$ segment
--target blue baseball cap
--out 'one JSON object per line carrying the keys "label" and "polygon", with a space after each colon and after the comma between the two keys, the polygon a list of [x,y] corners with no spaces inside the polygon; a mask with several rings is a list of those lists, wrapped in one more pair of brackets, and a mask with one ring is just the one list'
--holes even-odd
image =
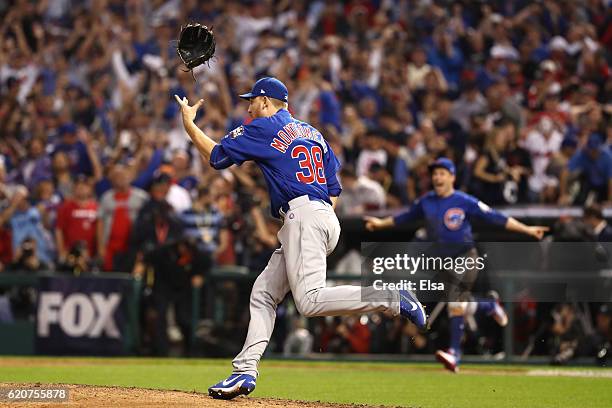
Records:
{"label": "blue baseball cap", "polygon": [[76,124],[72,123],[65,123],[58,128],[58,133],[61,137],[67,134],[75,134],[77,130]]}
{"label": "blue baseball cap", "polygon": [[586,145],[588,149],[593,150],[598,150],[603,144],[603,140],[602,136],[598,133],[591,133],[588,138],[587,143]]}
{"label": "blue baseball cap", "polygon": [[241,98],[249,100],[258,96],[265,96],[277,99],[286,102],[288,101],[288,91],[286,86],[279,80],[275,78],[271,77],[264,77],[266,78],[259,79],[254,85],[251,92],[249,93],[239,95]]}
{"label": "blue baseball cap", "polygon": [[578,140],[574,137],[570,137],[572,136],[564,138],[561,144],[561,148],[571,147],[572,148],[576,148],[578,145]]}
{"label": "blue baseball cap", "polygon": [[428,166],[430,171],[432,171],[436,168],[443,168],[447,170],[452,174],[455,175],[456,173],[455,165],[454,164],[450,159],[445,157],[440,157],[442,158],[439,158]]}

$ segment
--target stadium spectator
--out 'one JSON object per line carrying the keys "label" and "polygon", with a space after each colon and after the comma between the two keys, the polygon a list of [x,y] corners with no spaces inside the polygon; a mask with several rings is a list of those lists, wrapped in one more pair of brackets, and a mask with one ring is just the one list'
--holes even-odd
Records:
{"label": "stadium spectator", "polygon": [[52,154],[56,154],[59,152],[63,152],[68,158],[70,172],[72,176],[76,176],[78,174],[93,175],[92,163],[91,162],[86,145],[77,137],[77,128],[75,124],[71,123],[66,123],[58,129],[59,142],[55,146]]}
{"label": "stadium spectator", "polygon": [[38,258],[48,265],[53,265],[54,257],[54,245],[49,233],[43,225],[42,218],[40,211],[28,201],[28,191],[24,186],[20,186],[14,193],[12,197],[9,205],[0,215],[0,225],[8,224],[11,230],[12,242],[12,251],[16,260],[19,255],[18,250],[26,240],[34,240],[36,243]]}
{"label": "stadium spectator", "polygon": [[167,312],[170,305],[174,306],[175,317],[183,339],[183,354],[189,356],[193,351],[192,347],[193,335],[192,314],[193,308],[192,288],[201,288],[204,282],[204,277],[208,274],[210,267],[210,257],[199,250],[188,241],[179,239],[166,242],[161,245],[153,247],[151,251],[147,252],[142,260],[153,269],[152,305],[154,310],[155,326],[154,354],[164,356],[169,354]]}
{"label": "stadium spectator", "polygon": [[294,318],[292,321],[293,328],[285,340],[283,347],[283,356],[307,356],[312,352],[313,340],[313,336],[305,327],[303,318]]}
{"label": "stadium spectator", "polygon": [[[500,128],[505,132],[508,139],[508,145],[505,154],[505,161],[513,181],[517,183],[515,201],[510,200],[506,196],[508,204],[529,203],[532,198],[530,195],[528,181],[532,173],[532,166],[531,157],[528,151],[519,145],[518,141],[520,136],[516,134],[516,129],[513,123],[509,121],[500,121],[495,125]],[[559,178],[558,174],[567,162],[559,162],[559,166],[556,177]],[[547,173],[555,175],[550,170],[550,164]],[[562,152],[565,152],[562,143]]]}
{"label": "stadium spectator", "polygon": [[577,184],[571,182],[566,171],[569,161],[575,154],[578,142],[575,138],[567,137],[562,141],[560,151],[552,156],[546,171],[546,174],[559,180],[559,198],[558,203],[562,205],[567,205],[572,201],[569,192],[576,190],[569,184]]}
{"label": "stadium spectator", "polygon": [[[604,141],[601,135],[597,133],[592,133],[588,138],[586,145],[575,154],[570,160],[568,164],[568,171],[575,174],[579,172],[581,181],[581,190],[577,199],[577,203],[582,203],[594,201],[599,202],[612,202],[612,155],[609,149],[604,145]],[[564,176],[564,181],[568,178]]]}
{"label": "stadium spectator", "polygon": [[[7,270],[18,273],[33,274],[37,272],[48,271],[52,265],[48,264],[41,260],[38,253],[36,240],[32,238],[26,238],[15,252],[15,261],[8,266]],[[20,286],[9,289],[12,314],[19,319],[33,319],[35,315],[36,303],[36,288],[31,286]]]}
{"label": "stadium spectator", "polygon": [[609,354],[612,349],[612,308],[610,304],[601,304],[596,314],[595,321],[595,334],[593,338],[593,343],[595,346],[595,351],[597,362],[600,366],[605,367],[609,358]]}
{"label": "stadium spectator", "polygon": [[90,257],[96,257],[96,233],[97,229],[96,225],[98,205],[93,198],[93,191],[91,182],[85,175],[81,175],[76,178],[74,193],[74,198],[70,198],[66,200],[59,206],[55,231],[58,255],[58,261],[65,262],[68,255],[77,243],[84,243]]}
{"label": "stadium spectator", "polygon": [[367,317],[353,316],[344,317],[342,322],[336,327],[336,337],[334,341],[334,349],[329,351],[340,353],[368,353],[370,349],[370,341],[371,335],[369,327],[366,323],[368,318]]}
{"label": "stadium spectator", "polygon": [[240,241],[242,230],[244,226],[244,220],[240,211],[239,204],[236,197],[230,193],[232,189],[230,183],[221,176],[216,176],[210,183],[210,193],[214,204],[226,221],[229,227],[229,244],[223,250],[218,252],[215,260],[218,265],[235,265],[237,262],[237,245]]}
{"label": "stadium spectator", "polygon": [[118,270],[127,272],[125,262],[128,249],[131,230],[140,209],[148,198],[147,193],[139,189],[130,186],[129,175],[125,166],[117,164],[112,168],[110,176],[113,187],[101,197],[98,209],[98,217],[96,241],[98,246],[97,254],[103,261],[103,270],[108,271]]}
{"label": "stadium spectator", "polygon": [[167,199],[171,183],[170,175],[163,173],[155,178],[149,190],[149,200],[145,202],[139,210],[133,229],[130,233],[130,248],[129,252],[137,253],[137,259],[141,259],[146,253],[155,249],[156,247],[168,245],[178,241],[183,237],[184,226],[174,209]]}
{"label": "stadium spectator", "polygon": [[78,241],[70,250],[66,256],[58,260],[57,271],[67,273],[77,277],[83,274],[99,271],[99,264],[94,260],[90,254],[87,244],[82,241]]}
{"label": "stadium spectator", "polygon": [[574,307],[570,304],[559,304],[552,312],[552,324],[550,329],[552,336],[551,340],[552,352],[552,364],[564,364],[576,356],[580,340],[582,335],[582,331],[579,324]]}
{"label": "stadium spectator", "polygon": [[529,180],[529,186],[531,191],[538,196],[538,201],[542,201],[550,203],[555,202],[557,197],[556,192],[560,181],[546,174],[546,169],[550,162],[550,158],[555,154],[559,152],[563,138],[562,133],[555,129],[554,124],[551,119],[544,117],[537,124],[528,134],[523,143],[523,147],[531,154],[531,160],[533,168],[533,172]]}
{"label": "stadium spectator", "polygon": [[426,52],[423,48],[417,47],[410,53],[410,61],[407,65],[406,71],[407,73],[406,77],[409,88],[412,91],[422,90],[425,86],[425,76],[434,69],[431,65],[427,64],[427,56]]}
{"label": "stadium spectator", "polygon": [[343,200],[339,201],[337,211],[342,215],[358,215],[362,214],[368,209],[383,209],[386,204],[386,199],[383,187],[377,182],[365,176],[358,177],[355,173],[353,169],[347,166],[341,169],[340,176],[343,187]]}
{"label": "stadium spectator", "polygon": [[42,180],[47,180],[51,178],[51,160],[45,151],[45,141],[40,138],[32,138],[28,144],[28,157],[21,162],[20,166],[13,170],[13,180],[14,182],[23,184],[31,190]]}
{"label": "stadium spectator", "polygon": [[467,139],[460,124],[451,117],[452,101],[447,98],[440,98],[436,106],[436,111],[434,119],[434,124],[436,131],[436,133],[444,138],[451,149],[451,156],[453,160],[462,160],[466,147]]}
{"label": "stadium spectator", "polygon": [[190,167],[190,157],[187,151],[179,149],[174,152],[172,160],[173,173],[175,174],[176,182],[179,186],[185,189],[193,196],[195,196],[197,192],[198,182],[198,178],[193,173]]}
{"label": "stadium spectator", "polygon": [[20,245],[15,252],[15,260],[9,267],[10,270],[21,272],[28,272],[30,273],[47,270],[51,267],[43,261],[39,256],[37,245],[37,241],[33,238],[28,237],[22,241]]}
{"label": "stadium spectator", "polygon": [[511,193],[507,191],[507,181],[510,179],[515,182],[519,180],[513,176],[504,159],[506,153],[508,142],[508,134],[499,128],[494,128],[487,138],[485,144],[483,153],[477,160],[474,166],[473,174],[474,178],[473,192],[485,202],[495,205],[504,204],[509,201],[508,197]]}
{"label": "stadium spectator", "polygon": [[218,209],[215,204],[208,188],[204,187],[200,187],[197,198],[194,202],[192,208],[180,214],[180,217],[185,227],[185,235],[193,239],[199,248],[210,255],[213,260],[220,254],[226,250],[230,242],[229,232],[224,217]]}
{"label": "stadium spectator", "polygon": [[44,227],[48,230],[53,230],[57,216],[57,211],[63,199],[61,195],[56,190],[52,180],[48,179],[43,179],[36,185],[32,199],[37,208],[41,214]]}
{"label": "stadium spectator", "polygon": [[433,43],[428,48],[428,59],[432,65],[439,68],[442,72],[451,89],[456,90],[459,84],[460,76],[463,67],[464,59],[462,51],[456,45],[456,41],[455,34],[449,30],[447,30],[442,26],[437,26],[433,33]]}
{"label": "stadium spectator", "polygon": [[466,132],[470,131],[470,119],[472,115],[485,112],[487,109],[487,102],[474,81],[465,81],[462,85],[462,89],[459,98],[453,101],[451,112],[451,118],[461,125],[462,129]]}
{"label": "stadium spectator", "polygon": [[585,207],[583,213],[583,220],[587,226],[591,228],[592,234],[595,241],[604,242],[612,242],[612,226],[609,225],[604,217],[600,206],[596,204],[592,204],[592,205]]}
{"label": "stadium spectator", "polygon": [[188,210],[192,207],[192,200],[189,191],[184,187],[176,182],[175,177],[175,173],[173,167],[168,165],[163,165],[158,169],[156,182],[154,179],[154,183],[160,184],[159,180],[164,180],[163,184],[165,193],[165,199],[178,214]]}
{"label": "stadium spectator", "polygon": [[66,153],[62,151],[59,151],[52,155],[52,161],[53,181],[59,194],[63,197],[68,197],[72,195],[74,186],[73,176],[70,169],[70,163]]}

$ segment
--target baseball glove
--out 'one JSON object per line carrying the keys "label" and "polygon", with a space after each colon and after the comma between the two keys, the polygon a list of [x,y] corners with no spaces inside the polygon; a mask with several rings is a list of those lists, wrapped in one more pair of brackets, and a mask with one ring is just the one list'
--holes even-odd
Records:
{"label": "baseball glove", "polygon": [[211,29],[204,25],[197,23],[191,23],[181,28],[181,30],[177,46],[177,53],[189,71],[213,58],[216,43],[214,35]]}

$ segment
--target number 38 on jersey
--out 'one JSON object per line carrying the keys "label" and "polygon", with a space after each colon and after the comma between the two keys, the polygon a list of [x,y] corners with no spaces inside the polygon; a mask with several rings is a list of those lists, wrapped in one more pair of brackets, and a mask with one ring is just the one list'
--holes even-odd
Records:
{"label": "number 38 on jersey", "polygon": [[311,184],[316,181],[319,184],[326,184],[326,181],[323,162],[323,151],[320,146],[316,145],[309,148],[304,145],[296,145],[291,151],[291,157],[294,159],[299,159],[299,165],[302,171],[296,172],[296,177],[299,182],[307,184]]}

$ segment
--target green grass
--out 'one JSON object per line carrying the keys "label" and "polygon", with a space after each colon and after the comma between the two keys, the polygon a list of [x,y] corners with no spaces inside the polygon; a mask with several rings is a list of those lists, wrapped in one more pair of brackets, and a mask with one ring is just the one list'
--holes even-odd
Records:
{"label": "green grass", "polygon": [[[343,363],[264,360],[260,367],[260,376],[254,397],[271,397],[298,400],[430,408],[494,407],[499,408],[513,407],[612,408],[612,371],[593,368],[577,369],[561,369],[568,372],[589,370],[609,377],[551,377],[526,375],[531,370],[542,370],[546,367],[464,365],[462,374],[454,375],[444,372],[439,366],[430,364],[380,363]],[[113,385],[206,392],[207,387],[228,375],[231,366],[228,360],[117,358],[26,358],[0,358],[0,382],[75,383],[97,385]]]}

